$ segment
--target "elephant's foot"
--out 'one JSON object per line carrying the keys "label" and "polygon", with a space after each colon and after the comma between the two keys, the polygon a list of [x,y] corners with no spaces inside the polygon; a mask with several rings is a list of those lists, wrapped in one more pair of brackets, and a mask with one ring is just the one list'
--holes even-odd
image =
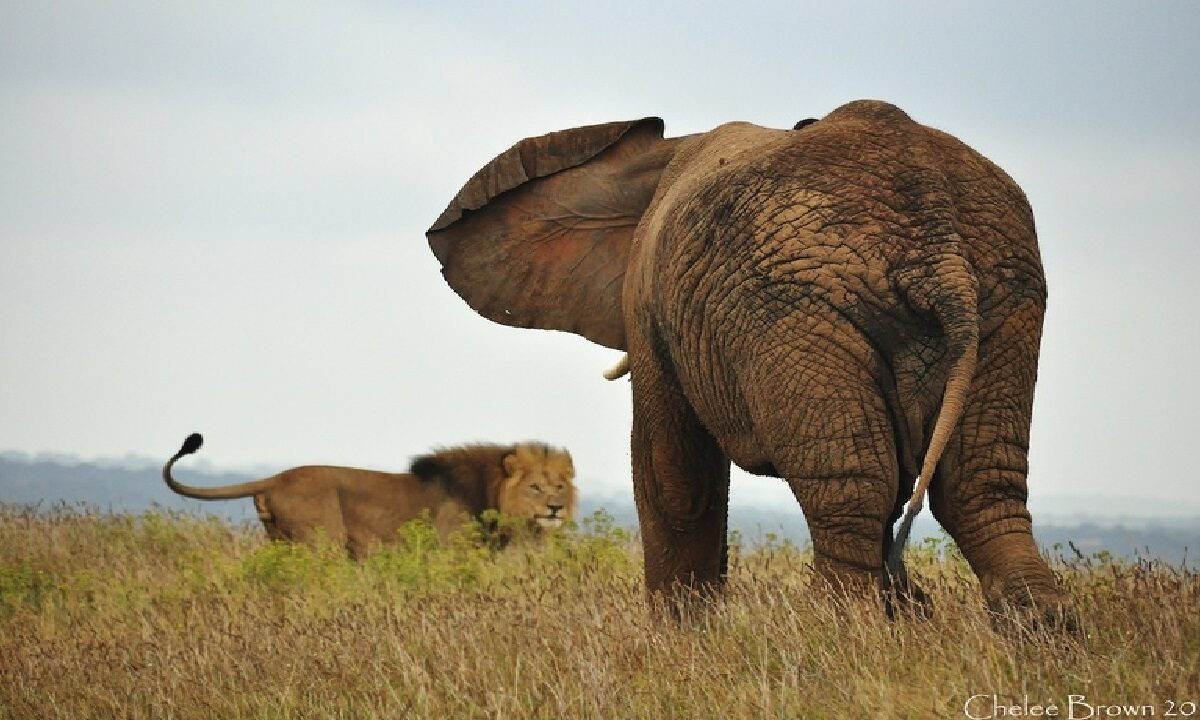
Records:
{"label": "elephant's foot", "polygon": [[894,621],[899,617],[909,617],[922,620],[932,617],[932,602],[928,595],[914,582],[907,577],[892,578],[884,571],[867,569],[827,559],[818,559],[814,564],[819,586],[835,603],[862,601],[881,603],[888,620]]}
{"label": "elephant's foot", "polygon": [[1067,603],[1058,586],[1055,577],[1040,556],[1008,564],[1006,575],[981,574],[980,581],[984,596],[997,629],[1025,634],[1045,631],[1075,635],[1081,635],[1081,623],[1078,615]]}
{"label": "elephant's foot", "polygon": [[697,621],[717,604],[722,596],[723,582],[718,580],[695,583],[674,582],[658,587],[648,587],[647,594],[652,617],[656,620],[687,624]]}
{"label": "elephant's foot", "polygon": [[984,587],[988,609],[992,615],[994,628],[1002,632],[1014,632],[1021,635],[1034,635],[1045,632],[1063,634],[1071,636],[1082,636],[1082,628],[1079,616],[1056,588],[1049,589],[1029,584],[1016,579],[987,583]]}
{"label": "elephant's foot", "polygon": [[[882,520],[877,523],[857,518],[855,522],[835,522],[813,511],[809,521],[814,551],[813,568],[819,584],[834,601],[860,601],[864,599],[877,603],[881,601],[889,617],[894,615],[894,598],[889,599],[892,584],[884,580],[883,552],[880,540],[883,531]],[[842,532],[832,532],[828,525],[836,525]],[[858,532],[845,532],[847,527]]]}
{"label": "elephant's foot", "polygon": [[851,599],[878,596],[880,589],[880,570],[848,563],[819,555],[814,558],[813,568],[820,583],[831,596],[837,599]]}
{"label": "elephant's foot", "polygon": [[951,524],[951,532],[979,579],[982,593],[998,630],[1014,630],[1020,633],[1048,631],[1068,635],[1079,635],[1081,626],[1078,615],[1069,607],[1059,587],[1057,579],[1039,552],[1030,531],[1013,531],[1014,525],[997,523],[998,527],[1009,530],[995,535],[985,542],[963,542],[964,534]]}

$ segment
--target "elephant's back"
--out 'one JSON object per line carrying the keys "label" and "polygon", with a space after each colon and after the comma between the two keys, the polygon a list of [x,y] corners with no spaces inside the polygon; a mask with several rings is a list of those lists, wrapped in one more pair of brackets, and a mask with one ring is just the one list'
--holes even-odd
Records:
{"label": "elephant's back", "polygon": [[1031,275],[1041,276],[1041,272],[1032,211],[1023,190],[1002,168],[953,135],[918,123],[896,107],[877,101],[857,101],[838,108],[821,121],[796,134],[794,142],[783,152],[788,158],[776,164],[794,167],[796,181],[808,188],[818,188],[835,196],[847,216],[865,216],[884,226],[884,234],[899,239],[910,249],[931,241],[926,228],[932,219],[947,224],[963,241],[962,252],[975,267],[984,270],[1004,256],[1021,256],[1038,267]]}
{"label": "elephant's back", "polygon": [[[980,305],[987,306],[995,289],[1018,290],[1044,302],[1045,284],[1032,211],[1023,190],[1003,169],[953,135],[919,124],[893,106],[876,101],[857,101],[798,131],[786,133],[786,142],[774,144],[746,165],[725,187],[754,188],[749,220],[740,231],[743,251],[773,260],[781,256],[806,258],[794,267],[818,267],[822,273],[841,267],[840,275],[859,276],[862,291],[885,293],[895,274],[907,266],[929,263],[936,256],[951,254],[962,257],[980,280]],[[710,194],[728,193],[721,187],[711,187]],[[721,201],[710,198],[714,208],[722,208]]]}

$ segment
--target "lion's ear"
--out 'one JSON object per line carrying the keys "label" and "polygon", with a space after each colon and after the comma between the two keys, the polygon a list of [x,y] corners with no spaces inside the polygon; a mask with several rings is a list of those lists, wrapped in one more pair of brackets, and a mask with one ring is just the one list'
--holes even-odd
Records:
{"label": "lion's ear", "polygon": [[621,298],[623,279],[633,233],[653,196],[663,170],[673,154],[677,139],[664,139],[662,119],[647,119],[583,127],[522,140],[487,164],[469,180],[426,234],[448,283],[475,311],[490,319],[507,325],[569,331],[614,349],[625,349]]}

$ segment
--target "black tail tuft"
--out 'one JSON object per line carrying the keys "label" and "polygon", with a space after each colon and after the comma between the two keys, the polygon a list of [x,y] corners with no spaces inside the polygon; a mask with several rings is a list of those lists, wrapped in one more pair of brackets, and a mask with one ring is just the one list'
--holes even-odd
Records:
{"label": "black tail tuft", "polygon": [[198,433],[191,433],[185,440],[180,450],[177,455],[177,457],[194,453],[201,448],[203,441],[203,437]]}
{"label": "black tail tuft", "polygon": [[448,466],[442,459],[432,455],[419,456],[411,462],[410,469],[410,473],[423,480],[432,480],[442,476],[449,470]]}
{"label": "black tail tuft", "polygon": [[904,551],[908,541],[915,516],[919,511],[920,507],[909,507],[906,512],[898,528],[886,562],[888,572],[894,577],[900,577],[903,572],[902,560]]}

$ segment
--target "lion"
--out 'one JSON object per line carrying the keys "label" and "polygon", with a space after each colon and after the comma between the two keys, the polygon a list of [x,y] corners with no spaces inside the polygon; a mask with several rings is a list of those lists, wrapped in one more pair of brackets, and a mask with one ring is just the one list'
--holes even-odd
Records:
{"label": "lion", "polygon": [[206,488],[185,485],[174,479],[170,471],[177,460],[198,450],[204,442],[202,436],[195,432],[186,438],[181,448],[163,467],[163,478],[172,491],[193,499],[212,500],[252,497],[268,538],[313,543],[321,533],[346,549],[353,558],[361,558],[379,546],[397,539],[399,526],[428,512],[442,541],[469,519],[478,517],[487,510],[496,510],[504,516],[527,520],[535,529],[556,528],[575,517],[577,501],[573,462],[569,452],[532,441],[510,445],[474,444],[442,449],[414,459],[407,474],[334,466],[299,466],[267,478],[234,485]]}

